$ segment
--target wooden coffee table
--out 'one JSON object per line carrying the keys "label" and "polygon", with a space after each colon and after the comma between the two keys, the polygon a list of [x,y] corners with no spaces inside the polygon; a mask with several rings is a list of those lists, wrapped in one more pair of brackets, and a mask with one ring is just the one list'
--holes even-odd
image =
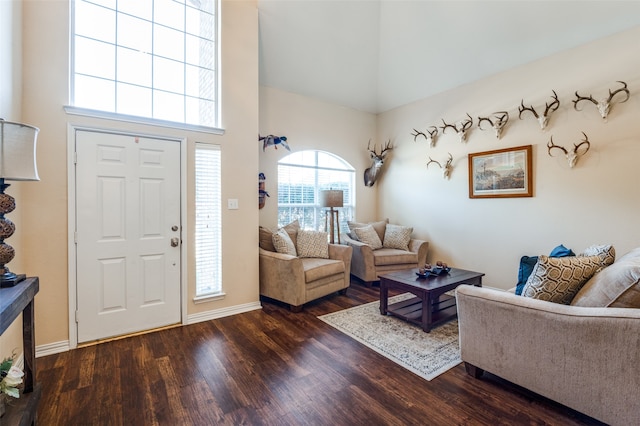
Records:
{"label": "wooden coffee table", "polygon": [[[429,332],[434,327],[457,317],[456,298],[445,294],[460,285],[464,284],[482,287],[482,273],[453,268],[447,274],[422,278],[416,275],[417,269],[409,269],[380,275],[380,314],[385,315],[390,314],[421,326],[425,332]],[[416,297],[396,303],[388,305],[388,297],[389,289],[396,289],[414,294]]]}

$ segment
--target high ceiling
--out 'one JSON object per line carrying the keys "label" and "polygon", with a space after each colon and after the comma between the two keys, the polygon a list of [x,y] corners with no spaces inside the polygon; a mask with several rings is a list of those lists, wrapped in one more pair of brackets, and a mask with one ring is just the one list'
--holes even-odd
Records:
{"label": "high ceiling", "polygon": [[373,113],[383,112],[484,77],[640,25],[640,1],[500,0],[441,1],[421,0],[258,0],[260,33],[260,84]]}

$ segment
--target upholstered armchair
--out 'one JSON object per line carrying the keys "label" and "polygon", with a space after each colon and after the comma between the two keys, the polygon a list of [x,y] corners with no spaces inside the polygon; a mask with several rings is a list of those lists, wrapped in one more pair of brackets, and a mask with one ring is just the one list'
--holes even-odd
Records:
{"label": "upholstered armchair", "polygon": [[425,264],[429,245],[427,241],[411,238],[412,228],[389,224],[387,220],[378,222],[366,223],[348,222],[350,233],[343,237],[343,242],[353,248],[353,254],[351,260],[351,274],[363,281],[370,288],[374,282],[379,281],[378,275],[405,269],[416,268]]}
{"label": "upholstered armchair", "polygon": [[[347,245],[327,244],[327,234],[307,231],[299,231],[296,222],[285,227],[293,243],[296,248],[295,252],[287,253],[279,252],[271,242],[274,233],[264,228],[260,228],[259,268],[260,292],[261,296],[280,301],[289,304],[292,312],[299,312],[304,304],[315,299],[337,292],[345,293],[350,284],[350,274],[351,258],[353,249]],[[324,238],[323,243],[319,243],[320,249],[318,256],[314,257],[313,250],[305,249],[303,239],[307,236]]]}

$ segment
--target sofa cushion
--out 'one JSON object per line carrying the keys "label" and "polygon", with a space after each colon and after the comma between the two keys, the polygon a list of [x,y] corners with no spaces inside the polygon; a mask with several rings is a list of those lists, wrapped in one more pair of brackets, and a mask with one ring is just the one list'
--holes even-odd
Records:
{"label": "sofa cushion", "polygon": [[269,229],[259,225],[259,245],[262,249],[273,252],[277,252],[272,242],[273,232]]}
{"label": "sofa cushion", "polygon": [[280,228],[273,234],[272,238],[273,244],[275,248],[278,253],[286,254],[294,256],[297,256],[296,248],[288,233],[284,228]]}
{"label": "sofa cushion", "polygon": [[605,268],[593,276],[582,288],[575,297],[571,304],[575,306],[594,307],[607,307],[640,308],[640,248],[636,248],[623,256],[610,266]]}
{"label": "sofa cushion", "polygon": [[305,282],[308,283],[330,276],[337,274],[344,273],[345,269],[345,264],[341,261],[332,259],[312,258],[304,258],[302,261],[305,277]]}
{"label": "sofa cushion", "polygon": [[524,287],[522,296],[564,304],[569,304],[580,289],[602,266],[601,256],[575,256],[555,258],[541,255]]}
{"label": "sofa cushion", "polygon": [[296,250],[300,258],[329,258],[328,243],[328,233],[324,232],[300,230],[297,234],[297,241]]}
{"label": "sofa cushion", "polygon": [[397,249],[381,248],[381,249],[373,251],[374,263],[377,266],[392,265],[405,264],[417,266],[418,258],[417,253]]}
{"label": "sofa cushion", "polygon": [[357,236],[359,241],[370,246],[372,250],[376,250],[382,248],[382,243],[377,233],[372,225],[368,225],[358,228],[354,228],[353,232],[355,232]]}
{"label": "sofa cushion", "polygon": [[592,245],[584,250],[579,256],[600,256],[601,258],[602,266],[605,267],[610,265],[614,263],[615,259],[615,248],[611,245]]}
{"label": "sofa cushion", "polygon": [[[517,295],[521,295],[527,281],[532,272],[534,267],[538,260],[538,256],[523,256],[520,260],[520,264],[518,274],[518,281],[516,285],[515,294]],[[575,254],[572,250],[567,248],[562,244],[560,244],[553,249],[548,257],[558,257],[575,256]]]}
{"label": "sofa cushion", "polygon": [[382,241],[384,248],[389,248],[409,251],[408,245],[410,241],[413,228],[399,225],[387,224],[385,231],[384,238]]}
{"label": "sofa cushion", "polygon": [[[388,218],[383,221],[372,222],[366,223],[362,223],[350,221],[347,222],[351,234],[354,234],[354,228],[361,228],[370,225],[374,228],[381,242],[382,240],[383,242],[386,226],[388,222]],[[357,240],[357,234],[356,237]]]}

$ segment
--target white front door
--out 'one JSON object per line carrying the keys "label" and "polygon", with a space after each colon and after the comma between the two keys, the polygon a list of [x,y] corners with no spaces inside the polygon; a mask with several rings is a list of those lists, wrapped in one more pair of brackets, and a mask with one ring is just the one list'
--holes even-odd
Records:
{"label": "white front door", "polygon": [[76,156],[76,221],[77,309],[76,316],[79,343],[160,327],[181,322],[180,239],[180,142],[129,135],[77,130],[75,142]]}

